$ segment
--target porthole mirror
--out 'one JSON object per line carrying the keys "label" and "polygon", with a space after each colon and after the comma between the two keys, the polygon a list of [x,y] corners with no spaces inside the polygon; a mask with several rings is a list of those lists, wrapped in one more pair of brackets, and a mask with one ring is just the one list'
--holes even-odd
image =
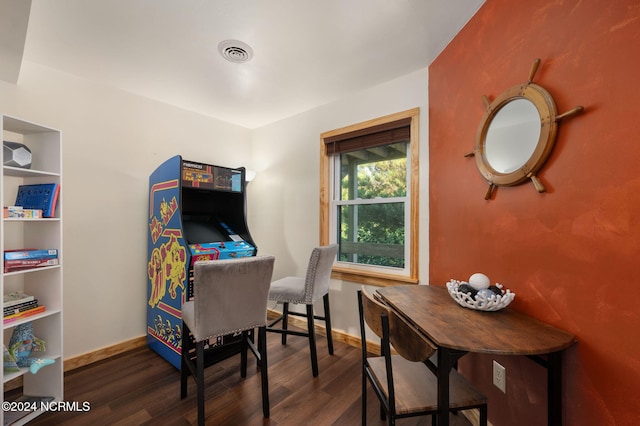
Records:
{"label": "porthole mirror", "polygon": [[538,192],[545,192],[545,187],[536,174],[544,164],[552,150],[556,136],[558,122],[562,119],[584,111],[583,106],[578,106],[563,114],[558,115],[553,97],[544,88],[532,82],[541,61],[537,58],[533,64],[527,83],[509,88],[492,102],[485,95],[483,99],[486,109],[477,133],[474,150],[465,156],[475,156],[478,169],[489,185],[484,198],[490,200],[496,187],[517,185],[530,180]]}

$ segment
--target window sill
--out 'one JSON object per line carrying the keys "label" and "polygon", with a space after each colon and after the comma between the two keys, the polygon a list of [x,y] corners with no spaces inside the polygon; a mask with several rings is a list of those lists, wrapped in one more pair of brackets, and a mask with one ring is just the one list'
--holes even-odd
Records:
{"label": "window sill", "polygon": [[333,267],[331,277],[335,279],[369,285],[380,286],[389,286],[405,284],[418,284],[420,280],[416,277],[412,277],[392,274],[387,274],[359,269],[353,268]]}

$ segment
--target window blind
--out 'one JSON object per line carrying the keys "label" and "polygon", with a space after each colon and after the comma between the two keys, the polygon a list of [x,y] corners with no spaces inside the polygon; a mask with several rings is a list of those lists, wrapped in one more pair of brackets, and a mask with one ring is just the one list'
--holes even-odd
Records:
{"label": "window blind", "polygon": [[411,118],[405,118],[403,119],[333,136],[324,139],[327,151],[327,155],[337,154],[386,145],[403,141],[408,141],[410,137],[410,126]]}

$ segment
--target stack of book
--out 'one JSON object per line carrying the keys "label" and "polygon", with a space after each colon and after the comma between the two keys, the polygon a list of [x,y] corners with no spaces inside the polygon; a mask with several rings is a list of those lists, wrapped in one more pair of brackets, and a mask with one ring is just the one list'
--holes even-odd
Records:
{"label": "stack of book", "polygon": [[6,218],[36,219],[42,218],[42,210],[38,209],[26,209],[21,206],[8,206],[3,208],[3,217]]}
{"label": "stack of book", "polygon": [[32,295],[27,294],[21,291],[10,293],[3,295],[3,323],[5,324],[37,314],[45,311],[45,306],[39,305],[37,299]]}
{"label": "stack of book", "polygon": [[4,252],[4,271],[5,273],[40,267],[51,266],[58,265],[58,253],[57,249],[47,249],[43,250],[33,249],[22,249],[20,250],[10,250]]}

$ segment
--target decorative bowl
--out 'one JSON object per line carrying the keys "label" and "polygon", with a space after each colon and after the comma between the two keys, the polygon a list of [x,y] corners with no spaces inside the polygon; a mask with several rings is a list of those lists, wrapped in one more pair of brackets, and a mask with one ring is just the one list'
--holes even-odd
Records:
{"label": "decorative bowl", "polygon": [[494,285],[500,293],[500,295],[491,290],[480,290],[474,295],[470,292],[461,291],[460,286],[464,285],[468,286],[467,282],[455,280],[451,279],[446,285],[448,291],[451,297],[461,306],[471,309],[483,311],[496,311],[504,308],[510,304],[515,297],[515,293],[513,293],[509,290],[504,290],[501,284]]}

